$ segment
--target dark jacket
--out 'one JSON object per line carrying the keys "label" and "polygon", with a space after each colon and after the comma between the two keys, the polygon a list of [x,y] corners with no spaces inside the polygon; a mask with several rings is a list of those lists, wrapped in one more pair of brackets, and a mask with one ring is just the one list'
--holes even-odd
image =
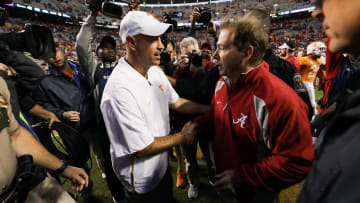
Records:
{"label": "dark jacket", "polygon": [[[189,100],[203,104],[210,104],[214,93],[216,84],[220,77],[219,70],[217,65],[206,72],[202,75],[194,78],[184,78],[176,80],[176,84],[174,88],[181,98],[185,98]],[[191,120],[198,115],[193,115],[185,114],[173,111],[170,111],[171,116],[171,122],[173,129],[177,132],[181,131],[182,128],[186,122]]]}
{"label": "dark jacket", "polygon": [[16,71],[16,75],[9,77],[6,71],[0,71],[0,76],[3,77],[7,84],[11,93],[11,101],[14,117],[15,115],[16,120],[20,121],[19,115],[20,107],[24,110],[22,103],[30,106],[29,102],[26,103],[23,99],[28,96],[29,92],[38,87],[41,81],[44,76],[44,73],[40,66],[39,66],[33,61],[26,56],[21,52],[14,51],[10,51],[9,55],[5,58],[0,61],[0,62],[5,64],[11,67]]}
{"label": "dark jacket", "polygon": [[[76,64],[78,71],[79,71],[80,87],[78,87],[74,79],[62,73],[61,71],[54,67],[49,67],[49,71],[46,71],[45,76],[41,83],[40,87],[33,91],[33,97],[39,104],[43,106],[48,110],[56,114],[59,119],[66,123],[71,125],[81,132],[83,130],[89,126],[89,122],[92,118],[91,113],[91,109],[90,86],[89,80],[81,70],[80,66]],[[72,122],[64,120],[62,114],[67,111],[76,111],[80,112],[80,122]]]}
{"label": "dark jacket", "polygon": [[[288,61],[284,60],[279,57],[275,55],[271,49],[267,49],[265,54],[264,59],[269,65],[270,71],[272,73],[278,77],[295,90],[296,89],[294,80],[295,78],[294,77],[297,72],[295,68]],[[310,121],[313,115],[313,110],[308,94],[304,88],[303,89],[302,87],[303,91],[296,91],[296,92],[300,97],[307,105],[309,109],[308,117]]]}
{"label": "dark jacket", "polygon": [[306,182],[298,198],[298,203],[310,203],[314,202],[319,203],[336,203],[341,202],[352,203],[356,203],[360,202],[360,194],[358,191],[360,187],[360,178],[359,174],[360,162],[360,147],[359,149],[360,138],[359,134],[360,130],[360,92],[359,90],[351,94],[343,97],[337,101],[337,110],[333,118],[324,130],[319,139],[323,136],[323,140],[319,150],[319,155],[313,166],[311,171],[306,179]]}

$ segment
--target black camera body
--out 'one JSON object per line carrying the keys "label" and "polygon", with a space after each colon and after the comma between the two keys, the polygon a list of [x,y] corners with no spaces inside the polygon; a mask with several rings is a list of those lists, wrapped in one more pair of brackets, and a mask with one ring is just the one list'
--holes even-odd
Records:
{"label": "black camera body", "polygon": [[203,66],[202,65],[202,57],[198,52],[194,51],[191,51],[193,52],[187,54],[187,58],[189,59],[188,66],[187,65],[186,70],[190,70],[190,68],[191,64],[192,64],[197,67]]}
{"label": "black camera body", "polygon": [[205,25],[209,24],[209,21],[210,23],[212,17],[211,13],[211,9],[206,7],[203,7],[199,9],[200,16],[197,20],[198,23],[203,23]]}
{"label": "black camera body", "polygon": [[20,51],[21,52],[26,51],[30,53],[35,58],[39,59],[43,59],[54,58],[56,54],[56,50],[54,41],[53,36],[51,30],[47,27],[42,26],[38,25],[26,24],[25,27],[25,31],[21,32],[0,33],[0,41],[4,42],[8,46],[10,50]]}
{"label": "black camera body", "polygon": [[165,33],[176,32],[177,28],[177,21],[172,19],[171,15],[170,15],[166,13],[164,14],[162,19],[163,23],[167,23],[173,25],[169,27],[168,30],[167,29]]}
{"label": "black camera body", "polygon": [[[86,0],[86,4],[89,8],[91,10],[96,10],[102,12],[105,16],[114,18],[121,19],[124,13],[122,7],[114,3],[114,1],[108,0],[97,0],[95,4],[93,4],[89,2],[91,0]],[[119,1],[122,2],[130,4],[130,1]],[[119,2],[118,0],[117,2]]]}
{"label": "black camera body", "polygon": [[165,49],[161,52],[160,57],[160,65],[162,65],[167,66],[171,61],[171,57],[170,53],[166,50]]}

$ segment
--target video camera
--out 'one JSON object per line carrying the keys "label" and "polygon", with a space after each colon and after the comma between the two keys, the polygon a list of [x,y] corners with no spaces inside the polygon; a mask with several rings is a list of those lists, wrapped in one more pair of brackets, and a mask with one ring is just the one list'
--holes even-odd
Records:
{"label": "video camera", "polygon": [[203,8],[199,8],[200,17],[197,20],[198,23],[203,23],[205,25],[209,24],[209,21],[210,23],[212,17],[211,13],[211,9],[206,7],[201,7]]}
{"label": "video camera", "polygon": [[21,32],[0,33],[0,41],[4,42],[9,46],[10,50],[25,52],[24,51],[31,53],[34,58],[43,59],[54,58],[56,54],[56,50],[53,37],[51,31],[48,27],[37,25],[25,24],[25,31]]}
{"label": "video camera", "polygon": [[[91,10],[95,10],[99,11],[105,15],[105,16],[114,18],[121,19],[124,13],[124,12],[121,6],[117,4],[115,4],[115,1],[111,0],[98,0],[94,3],[91,3],[94,1],[90,0],[86,0],[85,3],[88,7]],[[126,1],[120,0],[122,1],[116,0],[116,2],[121,2],[129,4],[131,3],[130,0],[124,0]]]}
{"label": "video camera", "polygon": [[161,52],[160,57],[160,65],[164,65],[165,66],[169,64],[171,60],[171,56],[169,52],[165,49]]}
{"label": "video camera", "polygon": [[177,28],[177,21],[172,19],[171,15],[166,13],[163,16],[163,23],[173,24],[171,25],[173,26],[169,27],[169,29],[164,33],[176,32]]}

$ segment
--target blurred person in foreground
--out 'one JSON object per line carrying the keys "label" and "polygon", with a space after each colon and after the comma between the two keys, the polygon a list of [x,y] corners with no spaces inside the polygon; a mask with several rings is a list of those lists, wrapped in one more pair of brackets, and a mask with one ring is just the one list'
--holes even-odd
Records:
{"label": "blurred person in foreground", "polygon": [[195,122],[185,127],[194,130],[184,131],[204,135],[208,135],[214,132],[214,151],[216,170],[216,181],[213,185],[216,191],[220,193],[224,198],[242,202],[273,202],[277,200],[279,191],[303,180],[311,168],[314,153],[309,123],[307,119],[307,106],[296,94],[292,89],[277,77],[269,72],[269,66],[263,59],[268,41],[268,36],[264,29],[263,24],[253,17],[247,15],[243,17],[229,16],[224,19],[220,27],[220,33],[216,51],[214,57],[219,60],[219,67],[221,78],[217,84],[212,103],[212,111],[203,116],[198,117]]}
{"label": "blurred person in foreground", "polygon": [[[344,95],[336,101],[336,111],[332,118],[323,131],[320,140],[317,157],[312,169],[307,178],[304,186],[297,200],[298,203],[319,202],[324,202],[331,203],[340,202],[355,203],[360,201],[360,195],[358,191],[360,184],[358,173],[360,165],[360,150],[359,146],[360,140],[359,134],[360,128],[359,116],[360,92],[358,88],[345,91]],[[356,56],[360,54],[360,40],[359,36],[360,32],[360,1],[346,0],[341,1],[333,0],[318,0],[316,8],[312,15],[323,20],[323,26],[329,39],[328,50],[334,54],[349,53]],[[327,62],[326,66],[330,68],[336,68],[335,59],[336,55],[330,58],[327,53]],[[360,80],[356,79],[357,85],[359,87]]]}
{"label": "blurred person in foreground", "polygon": [[170,130],[169,117],[169,108],[173,110],[191,114],[209,112],[210,106],[201,105],[179,97],[169,82],[163,71],[158,67],[160,63],[160,55],[164,47],[159,37],[172,25],[159,22],[155,17],[148,13],[140,11],[131,11],[121,21],[119,34],[122,42],[126,43],[126,56],[120,59],[117,66],[112,73],[105,87],[101,104],[101,109],[110,141],[110,152],[114,171],[126,188],[131,202],[175,202],[172,192],[172,178],[168,166],[168,149],[180,144],[191,144],[194,139],[192,134],[181,132],[169,135]]}

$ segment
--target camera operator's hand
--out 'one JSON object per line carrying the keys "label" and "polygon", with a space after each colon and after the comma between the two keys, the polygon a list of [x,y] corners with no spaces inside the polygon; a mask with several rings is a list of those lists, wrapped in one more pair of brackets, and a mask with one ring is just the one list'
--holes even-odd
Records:
{"label": "camera operator's hand", "polygon": [[180,69],[186,69],[184,68],[188,67],[189,63],[189,59],[187,55],[182,55],[180,60],[179,61],[179,65]]}
{"label": "camera operator's hand", "polygon": [[138,0],[131,0],[130,4],[129,5],[129,11],[140,11],[140,1]]}
{"label": "camera operator's hand", "polygon": [[97,16],[98,10],[99,12],[98,7],[98,1],[100,0],[86,0],[86,3],[91,11],[91,15],[93,16]]}
{"label": "camera operator's hand", "polygon": [[191,27],[192,29],[195,28],[195,22],[200,18],[200,14],[198,6],[197,8],[196,6],[193,10],[192,14],[190,16]]}
{"label": "camera operator's hand", "polygon": [[6,42],[2,41],[0,41],[0,59],[4,59],[9,56],[11,50],[10,50],[9,46]]}
{"label": "camera operator's hand", "polygon": [[216,35],[216,30],[217,32],[216,25],[213,20],[210,20],[210,23],[208,24],[207,29],[208,33],[215,35]]}
{"label": "camera operator's hand", "polygon": [[68,112],[64,112],[62,116],[63,116],[63,118],[69,121],[74,122],[79,122],[80,120],[80,113],[75,111],[66,111]]}

